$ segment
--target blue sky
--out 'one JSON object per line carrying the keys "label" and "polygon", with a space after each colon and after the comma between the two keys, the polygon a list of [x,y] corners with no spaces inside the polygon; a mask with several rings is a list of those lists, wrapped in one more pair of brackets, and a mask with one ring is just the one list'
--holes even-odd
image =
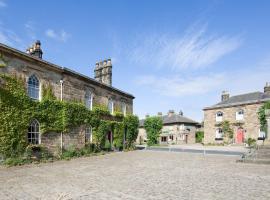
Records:
{"label": "blue sky", "polygon": [[220,99],[221,90],[227,90],[232,95],[248,92],[262,91],[266,81],[270,81],[270,11],[270,2],[268,1],[196,0],[185,1],[161,0],[144,1],[120,0],[109,1],[105,0],[87,1],[79,0],[75,1],[55,1],[51,0],[39,1],[0,0],[0,42],[24,51],[31,43],[37,39],[41,40],[45,60],[67,67],[92,77],[95,62],[108,58],[112,58],[113,66],[113,86],[133,94],[136,98],[134,102],[134,113],[141,118],[147,113],[153,115],[160,111],[164,113],[173,108],[176,112],[183,111],[184,115],[199,121],[203,119],[202,108],[217,103]]}

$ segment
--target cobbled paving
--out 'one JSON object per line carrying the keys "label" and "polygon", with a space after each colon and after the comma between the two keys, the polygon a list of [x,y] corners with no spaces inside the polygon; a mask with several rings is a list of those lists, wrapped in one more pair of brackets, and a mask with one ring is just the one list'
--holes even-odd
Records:
{"label": "cobbled paving", "polygon": [[114,153],[105,155],[74,159],[70,161],[61,161],[50,163],[7,168],[0,166],[0,199],[18,199],[22,200],[41,199],[55,199],[59,200],[74,199],[116,200],[120,199],[129,200],[161,200],[169,199],[176,200],[180,199],[217,200],[260,199],[258,200],[270,199],[270,166],[266,165],[261,165],[236,163],[237,156],[211,155],[204,156],[200,154],[168,152],[143,151]]}

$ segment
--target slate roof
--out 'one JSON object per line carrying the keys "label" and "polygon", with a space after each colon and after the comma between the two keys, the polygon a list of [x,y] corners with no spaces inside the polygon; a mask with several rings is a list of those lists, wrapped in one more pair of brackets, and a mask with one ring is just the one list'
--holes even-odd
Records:
{"label": "slate roof", "polygon": [[136,98],[131,94],[130,94],[112,86],[108,85],[107,85],[87,76],[75,71],[68,68],[64,67],[54,64],[42,59],[40,59],[25,52],[23,52],[19,50],[6,45],[2,43],[0,43],[0,47],[8,51],[18,55],[23,56],[26,58],[39,62],[48,66],[56,70],[63,72],[68,73],[74,76],[76,76],[78,77],[94,84],[108,89],[119,93],[133,99]]}
{"label": "slate roof", "polygon": [[251,92],[253,93],[249,93],[233,96],[231,97],[227,100],[222,102],[222,101],[212,106],[204,108],[204,110],[210,109],[217,108],[227,107],[240,105],[247,104],[262,102],[264,102],[270,100],[270,94],[268,94],[261,92]]}
{"label": "slate roof", "polygon": [[[172,115],[167,115],[161,116],[163,123],[163,125],[172,124],[180,124],[184,123],[189,124],[199,124],[199,123],[195,121],[184,116],[182,116],[178,114],[170,114]],[[143,127],[145,119],[141,119],[143,120],[140,120],[140,127]]]}

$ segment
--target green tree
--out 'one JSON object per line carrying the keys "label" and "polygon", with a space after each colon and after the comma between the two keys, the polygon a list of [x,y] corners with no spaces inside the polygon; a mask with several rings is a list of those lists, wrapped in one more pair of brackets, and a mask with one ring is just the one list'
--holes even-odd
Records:
{"label": "green tree", "polygon": [[267,130],[267,123],[265,114],[265,110],[270,109],[270,101],[266,102],[263,106],[261,106],[258,112],[258,116],[260,123],[261,130],[266,132]]}
{"label": "green tree", "polygon": [[147,135],[147,140],[148,138],[147,144],[150,146],[158,143],[158,138],[163,125],[162,123],[162,119],[159,117],[149,117],[145,119],[144,125]]}

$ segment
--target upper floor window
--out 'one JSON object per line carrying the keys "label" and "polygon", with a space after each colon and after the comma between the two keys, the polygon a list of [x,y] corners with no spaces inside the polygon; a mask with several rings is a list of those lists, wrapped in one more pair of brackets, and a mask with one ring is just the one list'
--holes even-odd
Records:
{"label": "upper floor window", "polygon": [[121,104],[121,111],[124,116],[126,116],[126,104],[127,103],[123,102]]}
{"label": "upper floor window", "polygon": [[236,120],[243,120],[244,118],[244,111],[241,109],[237,111],[236,114]]}
{"label": "upper floor window", "polygon": [[29,97],[35,100],[39,100],[40,98],[40,84],[38,78],[34,75],[33,75],[29,77],[28,82],[28,93]]}
{"label": "upper floor window", "polygon": [[222,139],[223,137],[223,130],[221,128],[217,128],[219,129],[216,129],[216,133],[215,138],[218,139]]}
{"label": "upper floor window", "polygon": [[87,143],[92,142],[92,127],[86,127],[85,132],[85,142]]}
{"label": "upper floor window", "polygon": [[216,113],[216,122],[221,122],[223,119],[223,113],[220,111]]}
{"label": "upper floor window", "polygon": [[93,96],[91,92],[87,90],[85,96],[85,105],[88,109],[92,110],[93,102]]}
{"label": "upper floor window", "polygon": [[109,99],[108,104],[108,109],[111,115],[112,114],[114,113],[114,103],[112,99]]}
{"label": "upper floor window", "polygon": [[36,119],[32,121],[28,129],[28,136],[27,138],[29,143],[32,144],[40,144],[40,128],[39,123]]}

